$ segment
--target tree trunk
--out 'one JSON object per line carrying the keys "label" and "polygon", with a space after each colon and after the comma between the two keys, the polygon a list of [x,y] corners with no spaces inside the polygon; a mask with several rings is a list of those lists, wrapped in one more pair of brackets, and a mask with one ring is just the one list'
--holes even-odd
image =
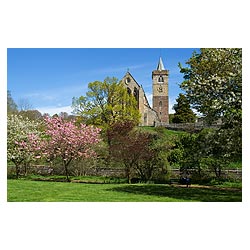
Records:
{"label": "tree trunk", "polygon": [[219,179],[221,176],[221,168],[216,166],[215,166],[214,170],[215,170],[216,177]]}
{"label": "tree trunk", "polygon": [[127,180],[128,178],[128,183],[131,184],[131,178],[130,173],[130,169],[129,165],[126,165],[125,163],[125,173]]}
{"label": "tree trunk", "polygon": [[20,168],[18,163],[16,166],[16,179],[18,179],[19,178]]}
{"label": "tree trunk", "polygon": [[68,163],[64,161],[64,165],[66,178],[69,183],[70,181],[68,169],[69,161]]}
{"label": "tree trunk", "polygon": [[16,179],[20,178],[19,177],[20,171],[20,166],[22,161],[13,161],[14,165],[15,163],[16,171]]}
{"label": "tree trunk", "polygon": [[67,181],[70,182],[69,174],[68,173],[68,169],[66,165],[65,167],[65,172]]}
{"label": "tree trunk", "polygon": [[29,163],[25,162],[24,165],[24,175],[27,176],[27,171],[28,173],[27,169],[28,165],[29,167]]}

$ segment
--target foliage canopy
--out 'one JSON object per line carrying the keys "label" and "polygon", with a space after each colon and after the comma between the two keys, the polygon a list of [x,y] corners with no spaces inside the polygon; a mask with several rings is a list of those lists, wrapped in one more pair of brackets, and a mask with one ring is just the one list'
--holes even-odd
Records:
{"label": "foliage canopy", "polygon": [[27,118],[23,118],[21,115],[12,114],[7,116],[7,156],[8,160],[13,162],[16,167],[16,174],[18,178],[20,168],[20,164],[24,162],[28,162],[34,159],[34,153],[32,149],[32,146],[29,141],[29,135],[32,134],[39,136],[40,134],[39,127],[42,125],[36,121],[32,121]]}
{"label": "foliage canopy", "polygon": [[11,95],[11,93],[8,89],[7,92],[7,110],[8,114],[11,113],[17,113],[18,109],[17,105],[13,99]]}
{"label": "foliage canopy", "polygon": [[122,83],[115,78],[111,78],[107,77],[103,82],[97,81],[89,83],[88,88],[89,90],[86,94],[86,96],[81,96],[78,98],[74,97],[72,102],[72,106],[75,114],[79,115],[87,124],[91,124],[101,126],[104,128],[106,128],[115,123],[119,121],[133,121],[134,123],[138,123],[140,118],[140,114],[137,107],[137,103],[133,95],[128,94],[127,90]]}
{"label": "foliage canopy", "polygon": [[232,125],[235,123],[241,124],[242,106],[242,49],[238,48],[223,48],[217,49],[205,48],[200,50],[200,53],[194,52],[191,58],[187,61],[188,67],[184,68],[179,64],[181,71],[184,75],[185,81],[181,84],[181,88],[186,91],[186,94],[192,105],[196,110],[204,115],[209,123],[221,117],[222,117],[224,123]]}
{"label": "foliage canopy", "polygon": [[[201,49],[199,53],[194,52],[191,58],[187,61],[188,67],[184,68],[180,65],[181,71],[184,75],[185,81],[180,85],[186,92],[186,96],[194,108],[205,116],[205,120],[209,123],[211,123],[219,118],[222,120],[222,127],[217,131],[208,133],[203,144],[200,136],[195,140],[197,145],[200,143],[204,149],[210,152],[206,157],[211,157],[216,160],[218,166],[218,160],[226,162],[227,159],[241,159],[242,149],[242,49],[238,48],[225,48],[213,49]],[[198,152],[202,154],[201,149],[197,148]]]}

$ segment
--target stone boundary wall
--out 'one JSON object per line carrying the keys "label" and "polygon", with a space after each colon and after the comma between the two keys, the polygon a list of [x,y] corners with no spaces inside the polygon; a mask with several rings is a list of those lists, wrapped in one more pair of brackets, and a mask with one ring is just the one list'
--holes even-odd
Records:
{"label": "stone boundary wall", "polygon": [[209,128],[218,129],[221,127],[221,124],[216,124],[208,125],[201,123],[203,122],[191,123],[169,123],[171,124],[164,123],[160,123],[160,122],[155,124],[156,127],[160,126],[165,127],[168,129],[173,130],[191,131],[192,130],[200,130],[205,128]]}
{"label": "stone boundary wall", "polygon": [[[125,177],[125,170],[122,168],[100,168],[96,167],[94,168],[86,168],[84,171],[84,175],[87,176],[96,176],[115,177]],[[29,167],[28,166],[27,173],[29,174],[33,174],[48,175],[61,174],[59,173],[55,173],[53,170],[50,166],[40,165],[33,165]],[[242,169],[229,169],[227,170],[222,170],[221,175],[224,178],[228,178],[228,177],[240,180],[242,180]],[[170,178],[179,178],[182,174],[182,172],[178,169],[171,169],[170,174]],[[8,175],[13,174],[15,174],[15,166],[8,166],[8,172],[7,170]],[[202,172],[205,174],[215,175],[213,171],[209,170]],[[192,172],[196,172],[195,171],[194,169],[188,169],[188,171],[192,176]],[[136,177],[136,173],[132,173],[134,177]]]}
{"label": "stone boundary wall", "polygon": [[[221,177],[224,178],[232,178],[240,180],[242,180],[242,169],[225,169],[221,171]],[[178,169],[172,169],[171,175],[174,176],[181,176],[182,174],[182,172]],[[210,170],[203,170],[202,173],[205,174],[211,174],[215,176],[215,175],[214,171]],[[196,171],[195,169],[188,169],[189,174],[192,175],[192,173]],[[183,175],[185,175],[184,172]]]}

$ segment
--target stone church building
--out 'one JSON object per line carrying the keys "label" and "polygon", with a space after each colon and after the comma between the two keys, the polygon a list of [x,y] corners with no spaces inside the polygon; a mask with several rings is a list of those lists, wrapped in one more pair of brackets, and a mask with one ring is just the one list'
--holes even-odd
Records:
{"label": "stone church building", "polygon": [[138,84],[134,77],[132,76],[130,72],[127,72],[123,78],[122,81],[127,88],[128,92],[134,95],[137,101],[139,110],[141,115],[141,119],[140,126],[153,126],[164,125],[169,123],[169,107],[168,84],[168,79],[169,71],[165,69],[161,57],[158,63],[157,69],[152,71],[152,84],[153,94],[152,107],[150,106],[144,91],[142,85]]}

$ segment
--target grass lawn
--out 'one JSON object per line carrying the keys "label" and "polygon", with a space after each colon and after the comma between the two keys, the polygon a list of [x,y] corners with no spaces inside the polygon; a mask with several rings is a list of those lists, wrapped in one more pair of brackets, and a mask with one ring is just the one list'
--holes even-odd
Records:
{"label": "grass lawn", "polygon": [[164,184],[90,184],[76,183],[54,182],[23,180],[8,180],[8,201],[43,201],[41,202],[50,201],[57,202],[61,201],[65,202],[70,201],[74,201],[78,202],[82,201],[93,202],[111,202],[115,201],[120,202],[155,202],[159,201],[164,202],[185,202],[189,201],[208,202],[238,202],[242,201],[242,196],[241,189],[231,188],[224,188],[200,186],[192,185],[191,187],[187,188],[183,186],[172,186]]}
{"label": "grass lawn", "polygon": [[187,132],[181,131],[179,131],[169,130],[165,128],[155,127],[141,126],[143,127],[139,127],[140,130],[149,132],[156,133],[157,131],[161,133],[164,137],[164,138],[169,140],[173,139],[177,137],[181,137],[183,135],[187,134]]}

